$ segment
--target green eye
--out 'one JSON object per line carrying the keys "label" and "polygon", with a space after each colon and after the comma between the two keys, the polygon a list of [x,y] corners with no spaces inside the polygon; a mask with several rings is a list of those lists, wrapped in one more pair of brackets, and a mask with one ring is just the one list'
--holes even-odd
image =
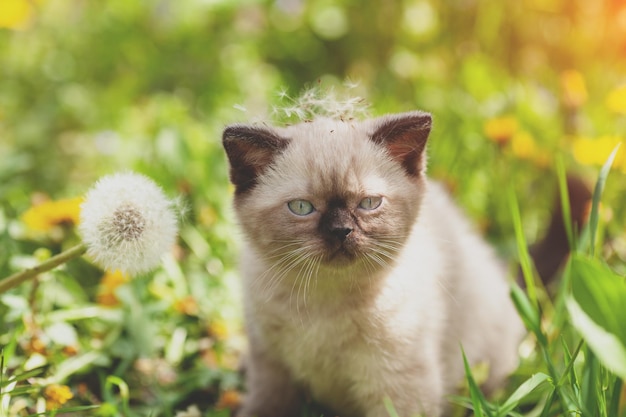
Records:
{"label": "green eye", "polygon": [[309,201],[303,200],[293,200],[288,202],[288,207],[291,212],[297,215],[301,216],[305,216],[312,213],[315,209],[313,205]]}
{"label": "green eye", "polygon": [[375,196],[373,197],[366,197],[360,201],[359,206],[359,208],[366,210],[373,210],[377,208],[381,205],[382,201],[382,197]]}

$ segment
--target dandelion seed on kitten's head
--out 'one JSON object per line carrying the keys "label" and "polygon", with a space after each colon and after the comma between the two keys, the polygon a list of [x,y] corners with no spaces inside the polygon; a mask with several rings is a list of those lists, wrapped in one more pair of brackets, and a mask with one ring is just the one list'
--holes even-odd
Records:
{"label": "dandelion seed on kitten's head", "polygon": [[327,117],[333,119],[346,121],[368,116],[369,104],[364,98],[355,95],[351,91],[359,85],[348,80],[338,89],[332,86],[327,88],[320,85],[316,85],[306,88],[297,96],[291,97],[285,89],[279,90],[277,94],[280,104],[272,106],[272,115],[275,122],[299,122],[312,120],[318,117]]}
{"label": "dandelion seed on kitten's head", "polygon": [[80,223],[78,227],[89,254],[97,264],[108,270],[119,270],[131,274],[146,272],[158,266],[162,257],[175,243],[177,232],[177,220],[174,211],[174,203],[167,198],[160,187],[147,177],[134,173],[121,173],[103,177],[89,190],[81,207]]}

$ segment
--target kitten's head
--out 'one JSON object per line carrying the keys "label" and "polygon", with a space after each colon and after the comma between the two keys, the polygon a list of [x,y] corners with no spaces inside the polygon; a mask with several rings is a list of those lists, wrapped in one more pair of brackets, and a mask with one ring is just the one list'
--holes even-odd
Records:
{"label": "kitten's head", "polygon": [[278,269],[312,274],[321,268],[337,272],[358,270],[374,272],[391,262],[404,243],[418,214],[424,188],[425,148],[431,125],[431,115],[421,112],[411,112],[358,122],[321,119],[281,128],[253,125],[234,125],[226,128],[222,139],[230,162],[230,176],[235,188],[235,208],[245,234],[258,254]]}

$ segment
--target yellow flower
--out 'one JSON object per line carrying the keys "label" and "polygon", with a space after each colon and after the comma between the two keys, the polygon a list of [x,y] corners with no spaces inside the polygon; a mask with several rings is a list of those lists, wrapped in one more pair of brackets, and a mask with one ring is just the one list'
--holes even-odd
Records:
{"label": "yellow flower", "polygon": [[120,303],[115,293],[116,289],[120,286],[126,283],[129,279],[129,275],[125,274],[118,270],[112,272],[107,270],[100,282],[100,287],[97,296],[97,303],[104,306],[114,306]]}
{"label": "yellow flower", "polygon": [[68,386],[64,385],[54,384],[46,387],[44,391],[44,396],[46,400],[46,409],[49,410],[56,409],[63,405],[69,400],[73,398],[73,394]]}
{"label": "yellow flower", "polygon": [[563,92],[563,100],[565,104],[570,107],[579,107],[586,102],[588,95],[585,80],[582,74],[575,70],[568,70],[561,73],[561,84]]}
{"label": "yellow flower", "polygon": [[498,144],[504,144],[508,142],[518,130],[518,121],[512,116],[505,116],[501,117],[493,118],[485,122],[484,129],[485,135],[491,140]]}
{"label": "yellow flower", "polygon": [[73,225],[78,223],[80,212],[80,205],[82,201],[82,197],[71,198],[53,201],[53,200],[45,201],[30,208],[22,215],[22,220],[30,230],[41,232],[48,232],[56,226],[65,224],[69,224]]}
{"label": "yellow flower", "polygon": [[531,159],[536,155],[537,151],[537,147],[534,139],[532,135],[527,132],[518,132],[512,137],[511,142],[511,150],[513,154],[517,157],[521,159]]}
{"label": "yellow flower", "polygon": [[210,227],[216,223],[218,217],[216,211],[212,207],[208,206],[204,206],[200,208],[199,217],[199,222],[206,227]]}
{"label": "yellow flower", "polygon": [[0,16],[0,28],[17,29],[23,29],[29,22],[33,12],[32,1],[26,0],[2,0]]}
{"label": "yellow flower", "polygon": [[609,110],[617,113],[626,114],[626,85],[622,85],[609,93],[606,99],[606,104]]}
{"label": "yellow flower", "polygon": [[208,330],[210,334],[219,340],[223,340],[227,338],[229,334],[229,328],[225,320],[218,319],[214,319],[210,324]]}
{"label": "yellow flower", "polygon": [[[583,165],[601,166],[605,163],[611,153],[618,144],[622,142],[621,138],[617,136],[606,135],[595,138],[578,137],[574,139],[572,146],[573,155],[577,162]],[[614,163],[614,167],[619,167],[622,171],[626,172],[626,158],[624,158],[624,152],[620,149],[617,154]]]}
{"label": "yellow flower", "polygon": [[545,168],[552,165],[552,154],[549,152],[540,148],[535,139],[529,132],[521,131],[513,135],[510,144],[510,151],[517,158],[530,161],[536,166]]}

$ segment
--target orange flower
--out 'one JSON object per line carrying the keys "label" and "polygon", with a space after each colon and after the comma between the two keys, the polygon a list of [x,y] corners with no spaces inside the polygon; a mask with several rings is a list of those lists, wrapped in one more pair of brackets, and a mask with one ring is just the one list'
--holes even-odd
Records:
{"label": "orange flower", "polygon": [[56,409],[60,407],[68,401],[73,398],[73,394],[69,387],[65,385],[54,384],[46,387],[44,391],[44,396],[46,400],[46,409],[49,410]]}
{"label": "orange flower", "polygon": [[216,405],[216,409],[227,409],[234,410],[240,405],[241,401],[241,395],[238,391],[230,389],[232,390],[226,390],[222,392],[218,400]]}
{"label": "orange flower", "polygon": [[82,197],[57,200],[48,200],[34,206],[27,210],[22,216],[22,220],[30,230],[41,232],[48,232],[56,226],[64,224],[69,224],[73,225],[78,224],[80,212],[80,205],[82,202]]}
{"label": "orange flower", "polygon": [[68,345],[63,347],[62,352],[67,356],[74,356],[78,354],[79,350],[77,346],[73,345]]}
{"label": "orange flower", "polygon": [[28,341],[24,348],[25,348],[26,352],[31,353],[37,353],[45,356],[48,355],[48,351],[47,344],[39,337],[35,335]]}
{"label": "orange flower", "polygon": [[570,107],[579,107],[586,102],[588,95],[585,80],[582,74],[575,70],[566,70],[561,75],[561,85],[563,93],[563,98],[564,104]]}
{"label": "orange flower", "polygon": [[512,116],[504,116],[487,120],[484,126],[485,135],[494,142],[501,145],[508,142],[518,130],[518,121]]}
{"label": "orange flower", "polygon": [[183,298],[178,300],[174,304],[174,309],[179,312],[188,315],[198,315],[198,304],[193,296],[187,296]]}
{"label": "orange flower", "polygon": [[97,296],[97,303],[104,306],[114,306],[120,303],[115,293],[117,288],[125,283],[129,280],[129,276],[118,270],[112,272],[107,270],[105,274],[101,279],[100,286]]}

